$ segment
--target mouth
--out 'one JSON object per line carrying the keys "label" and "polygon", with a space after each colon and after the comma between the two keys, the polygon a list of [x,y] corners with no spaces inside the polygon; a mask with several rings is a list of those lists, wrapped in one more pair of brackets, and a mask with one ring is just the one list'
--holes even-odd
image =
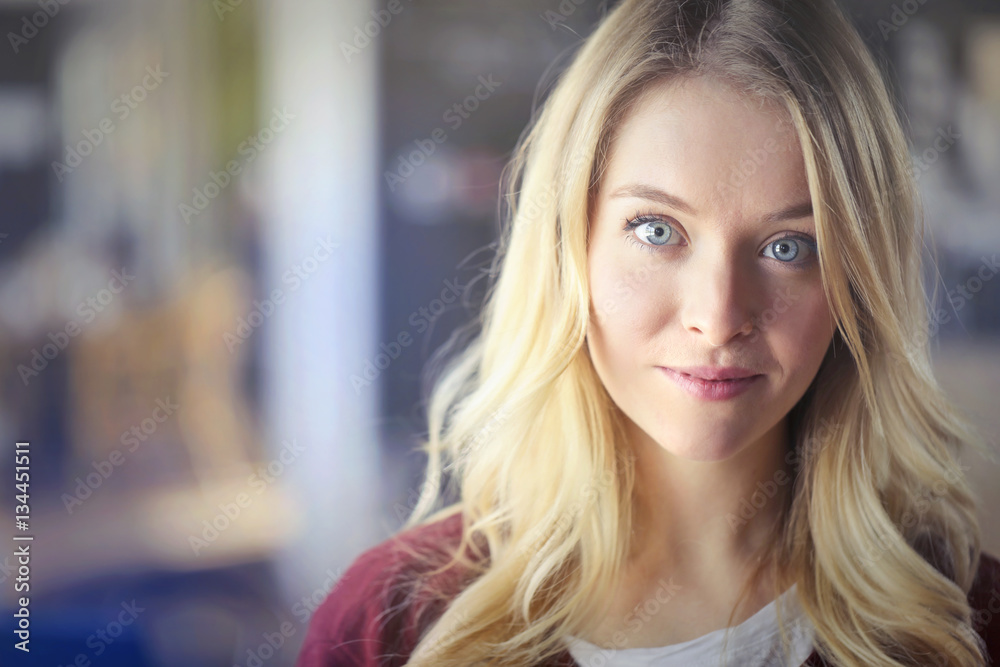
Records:
{"label": "mouth", "polygon": [[698,380],[709,382],[740,380],[755,377],[761,374],[750,369],[739,367],[723,367],[704,366],[700,367],[690,367],[686,368],[674,367],[659,367],[672,372]]}
{"label": "mouth", "polygon": [[706,369],[697,369],[697,373],[687,372],[696,369],[689,369],[685,371],[664,367],[658,367],[663,373],[688,393],[699,399],[708,400],[722,400],[734,398],[757,385],[764,376],[745,369],[726,368]]}

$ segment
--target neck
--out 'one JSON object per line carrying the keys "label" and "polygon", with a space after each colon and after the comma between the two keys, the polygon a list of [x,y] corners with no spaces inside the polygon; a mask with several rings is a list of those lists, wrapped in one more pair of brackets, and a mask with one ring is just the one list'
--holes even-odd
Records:
{"label": "neck", "polygon": [[793,472],[786,458],[788,440],[787,416],[766,433],[727,460],[707,462],[683,459],[669,453],[632,423],[636,476],[635,504],[632,558],[634,562],[698,580],[733,578],[756,564],[757,555],[765,545],[791,491]]}

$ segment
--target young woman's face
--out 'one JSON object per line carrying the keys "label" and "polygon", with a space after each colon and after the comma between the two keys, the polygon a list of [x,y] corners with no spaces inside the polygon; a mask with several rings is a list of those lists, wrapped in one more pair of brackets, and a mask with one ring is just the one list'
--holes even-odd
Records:
{"label": "young woman's face", "polygon": [[[836,328],[822,285],[805,167],[798,139],[783,109],[747,102],[717,79],[704,77],[657,84],[643,95],[620,127],[592,211],[588,251],[592,317],[586,343],[595,367],[613,400],[639,429],[672,454],[691,460],[722,461],[777,428],[814,379]],[[742,380],[698,380],[712,371],[700,367],[738,367],[734,375],[755,377]]]}

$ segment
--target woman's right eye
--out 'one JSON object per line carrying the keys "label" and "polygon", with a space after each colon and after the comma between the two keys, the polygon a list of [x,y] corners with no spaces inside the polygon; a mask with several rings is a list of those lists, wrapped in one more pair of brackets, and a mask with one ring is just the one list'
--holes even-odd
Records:
{"label": "woman's right eye", "polygon": [[626,222],[625,228],[633,232],[632,236],[636,237],[647,246],[660,247],[668,245],[678,245],[681,240],[679,233],[668,223],[659,218],[645,215],[640,215]]}

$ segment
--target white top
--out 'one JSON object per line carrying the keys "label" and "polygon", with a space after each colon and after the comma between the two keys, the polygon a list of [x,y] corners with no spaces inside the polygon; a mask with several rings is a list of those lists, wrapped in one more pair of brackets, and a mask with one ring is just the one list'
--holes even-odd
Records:
{"label": "white top", "polygon": [[[716,630],[689,641],[662,647],[621,649],[606,649],[572,636],[566,638],[570,654],[581,667],[716,667],[725,666],[754,667],[800,667],[813,651],[814,628],[798,604],[794,585],[738,626]],[[782,603],[782,615],[790,641],[790,656],[783,655],[777,619],[777,603]],[[724,634],[728,628],[729,635],[725,656],[721,655]]]}

